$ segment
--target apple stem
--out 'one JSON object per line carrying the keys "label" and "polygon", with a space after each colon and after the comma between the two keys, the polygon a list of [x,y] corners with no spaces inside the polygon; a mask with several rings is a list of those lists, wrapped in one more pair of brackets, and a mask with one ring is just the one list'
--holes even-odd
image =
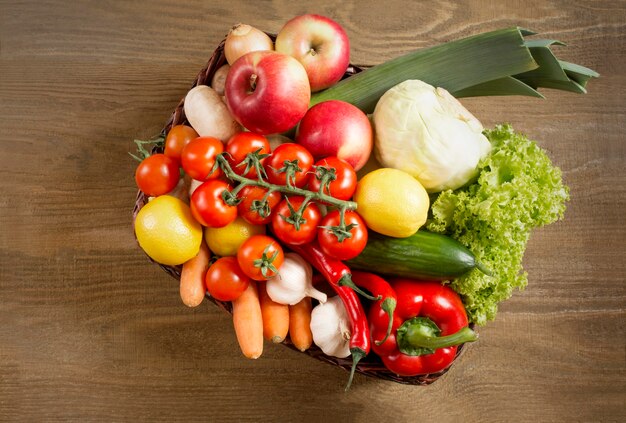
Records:
{"label": "apple stem", "polygon": [[305,197],[307,203],[312,200],[319,202],[328,204],[342,210],[357,210],[357,202],[341,200],[335,198],[322,192],[315,192],[289,185],[278,185],[272,184],[266,181],[261,177],[260,172],[257,172],[257,179],[250,179],[235,173],[231,167],[223,153],[217,156],[216,161],[222,169],[226,177],[231,181],[246,185],[257,186],[267,189],[269,191],[277,191],[284,194],[301,196]]}
{"label": "apple stem", "polygon": [[254,92],[255,91],[258,77],[258,75],[253,73],[250,77],[249,81],[250,87],[250,92]]}

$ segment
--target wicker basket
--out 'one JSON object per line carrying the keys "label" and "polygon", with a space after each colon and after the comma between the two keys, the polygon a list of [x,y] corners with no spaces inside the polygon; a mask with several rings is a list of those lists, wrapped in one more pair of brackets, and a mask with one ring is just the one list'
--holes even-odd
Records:
{"label": "wicker basket", "polygon": [[[375,378],[388,380],[399,383],[413,385],[427,385],[433,383],[448,371],[449,367],[440,372],[412,377],[399,376],[386,369],[379,357],[371,353],[357,364],[356,372]],[[226,63],[224,52],[224,41],[222,41],[212,55],[204,68],[200,71],[192,85],[191,89],[198,85],[209,85],[216,70]],[[326,356],[318,347],[314,345],[304,353],[317,359],[342,368],[349,372],[352,365],[351,358],[338,358]],[[165,136],[173,126],[187,123],[184,113],[184,97],[175,109],[162,130],[162,135]],[[147,202],[147,197],[139,190],[133,212],[133,223],[138,212]],[[180,277],[181,266],[167,266],[159,264],[159,266],[178,281]],[[228,302],[221,302],[207,295],[208,300],[212,302],[230,314],[232,305]],[[346,71],[344,78],[362,71],[361,67],[350,65]],[[466,347],[462,345],[458,348],[455,362]],[[283,343],[287,346],[299,352],[287,338]],[[267,34],[274,39],[273,34]]]}

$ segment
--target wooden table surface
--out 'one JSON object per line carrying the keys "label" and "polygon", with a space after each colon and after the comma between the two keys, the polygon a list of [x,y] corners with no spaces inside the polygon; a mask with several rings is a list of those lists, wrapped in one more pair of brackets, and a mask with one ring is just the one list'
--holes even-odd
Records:
{"label": "wooden table surface", "polygon": [[[402,1],[318,2],[306,6],[284,0],[270,2],[218,1],[0,1],[0,329],[0,421],[320,421],[626,421],[626,123],[626,3],[614,1],[548,1],[406,2]],[[282,347],[267,345],[263,358],[252,362],[241,357],[228,315],[209,303],[190,310],[181,303],[176,282],[146,259],[133,238],[130,216],[136,193],[133,177],[135,164],[128,156],[133,139],[156,135],[230,25],[242,21],[275,32],[289,17],[312,11],[337,19],[350,34],[354,64],[375,64],[414,49],[493,29],[518,25],[569,44],[557,52],[563,58],[598,70],[603,77],[590,83],[587,96],[546,90],[547,100],[514,97],[465,100],[465,104],[488,126],[505,120],[538,141],[562,170],[572,198],[564,221],[533,232],[524,260],[530,286],[501,305],[497,320],[480,329],[480,338],[443,379],[428,387],[409,387],[357,376],[350,392],[343,393],[347,373]]]}

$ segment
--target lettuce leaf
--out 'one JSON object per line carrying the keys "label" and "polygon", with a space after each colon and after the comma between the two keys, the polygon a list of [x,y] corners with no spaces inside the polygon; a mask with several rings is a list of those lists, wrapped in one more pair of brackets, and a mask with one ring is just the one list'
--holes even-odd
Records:
{"label": "lettuce leaf", "polygon": [[492,277],[475,270],[451,282],[451,286],[462,296],[470,321],[482,325],[495,318],[498,302],[509,298],[515,289],[523,289],[527,284],[527,275],[522,268],[523,254],[532,229],[551,223],[563,218],[566,202],[569,198],[569,190],[563,183],[560,169],[552,164],[545,151],[523,135],[515,132],[510,125],[499,125],[485,133],[493,147],[491,153],[479,163],[479,175],[477,181],[459,190],[441,192],[433,203],[427,229],[431,231],[446,234],[456,239],[470,249],[481,263],[491,271]]}

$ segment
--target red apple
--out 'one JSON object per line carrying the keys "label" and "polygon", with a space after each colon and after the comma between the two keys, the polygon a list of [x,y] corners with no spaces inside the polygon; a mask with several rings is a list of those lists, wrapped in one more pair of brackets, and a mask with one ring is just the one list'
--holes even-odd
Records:
{"label": "red apple", "polygon": [[306,71],[300,63],[289,55],[268,51],[256,51],[244,55],[234,62],[228,74],[225,85],[225,95],[228,108],[235,119],[242,125],[250,131],[262,134],[269,134],[283,132],[295,126],[307,111],[310,99],[310,88]]}
{"label": "red apple", "polygon": [[296,17],[287,22],[277,35],[275,46],[276,51],[290,55],[297,59],[305,68],[310,82],[311,91],[315,92],[329,87],[339,81],[344,74],[349,64],[350,46],[348,36],[342,27],[336,22],[326,17],[312,14],[308,14]]}
{"label": "red apple", "polygon": [[316,159],[332,156],[336,156],[348,162],[357,171],[367,163],[373,147],[373,132],[369,119],[360,109],[349,103],[337,100],[330,100],[318,104],[310,108],[299,124],[295,141],[307,148]]}

